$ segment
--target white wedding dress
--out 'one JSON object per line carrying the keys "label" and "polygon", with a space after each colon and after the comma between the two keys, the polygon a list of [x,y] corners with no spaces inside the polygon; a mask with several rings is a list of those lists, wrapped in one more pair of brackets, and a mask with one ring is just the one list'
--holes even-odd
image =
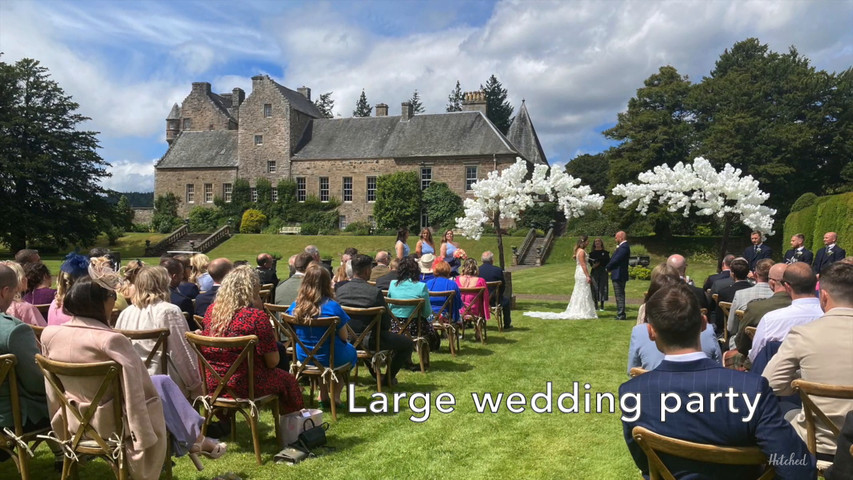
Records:
{"label": "white wedding dress", "polygon": [[595,304],[593,299],[591,287],[587,280],[581,265],[577,263],[575,274],[575,285],[568,305],[565,311],[560,313],[550,312],[525,312],[524,315],[537,318],[550,319],[597,319]]}

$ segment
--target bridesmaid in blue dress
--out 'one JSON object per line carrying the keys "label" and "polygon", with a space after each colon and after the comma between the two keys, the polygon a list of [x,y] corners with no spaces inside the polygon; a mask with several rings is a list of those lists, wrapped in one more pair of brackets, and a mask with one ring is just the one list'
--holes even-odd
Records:
{"label": "bridesmaid in blue dress", "polygon": [[444,259],[452,268],[452,275],[454,276],[458,274],[458,268],[460,265],[460,260],[454,257],[454,252],[459,248],[459,244],[454,241],[454,232],[451,230],[447,230],[442,238],[440,250],[440,257]]}
{"label": "bridesmaid in blue dress", "polygon": [[432,236],[431,232],[429,228],[423,228],[420,235],[420,238],[416,245],[416,253],[417,257],[427,254],[435,254],[435,250]]}
{"label": "bridesmaid in blue dress", "polygon": [[410,253],[410,247],[406,244],[409,234],[407,228],[403,227],[398,230],[395,246],[396,257],[399,261],[403,258],[408,257]]}

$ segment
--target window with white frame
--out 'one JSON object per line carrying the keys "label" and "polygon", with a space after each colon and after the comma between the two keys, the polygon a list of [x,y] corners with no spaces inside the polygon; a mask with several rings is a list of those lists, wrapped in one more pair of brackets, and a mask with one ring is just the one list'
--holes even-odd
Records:
{"label": "window with white frame", "polygon": [[368,176],[366,179],[366,197],[368,202],[373,202],[376,200],[377,178],[376,176]]}
{"label": "window with white frame", "polygon": [[422,191],[430,186],[432,178],[432,167],[421,167],[421,185]]}
{"label": "window with white frame", "polygon": [[307,196],[306,181],[306,177],[297,177],[296,180],[297,187],[296,192],[297,201],[301,202],[305,201]]}
{"label": "window with white frame", "polygon": [[352,177],[343,177],[342,184],[342,197],[344,202],[352,202]]}
{"label": "window with white frame", "polygon": [[471,191],[471,185],[478,181],[477,174],[478,166],[466,166],[466,172],[465,191]]}
{"label": "window with white frame", "polygon": [[263,135],[255,135],[254,138],[254,144],[257,146],[263,145]]}
{"label": "window with white frame", "polygon": [[345,215],[340,215],[339,218],[339,228],[340,230],[344,230],[347,226],[347,222],[346,217]]}
{"label": "window with white frame", "polygon": [[186,203],[194,203],[194,184],[186,184]]}
{"label": "window with white frame", "polygon": [[276,163],[277,162],[273,160],[269,160],[271,161],[268,161],[268,173],[276,173],[277,168]]}
{"label": "window with white frame", "polygon": [[278,200],[278,192],[277,188],[273,187],[271,191],[271,201],[273,202],[277,202]]}
{"label": "window with white frame", "polygon": [[211,183],[207,183],[205,184],[204,185],[204,199],[205,203],[213,203],[213,184]]}
{"label": "window with white frame", "polygon": [[233,187],[231,183],[224,183],[223,186],[223,198],[224,202],[229,203],[232,201],[232,191]]}
{"label": "window with white frame", "polygon": [[263,113],[264,117],[271,117],[272,115],[272,105],[270,104],[264,104],[263,109]]}
{"label": "window with white frame", "polygon": [[319,177],[319,197],[322,202],[329,202],[329,177]]}
{"label": "window with white frame", "polygon": [[257,202],[258,200],[258,195],[257,188],[255,187],[250,187],[250,191],[251,201],[253,202]]}

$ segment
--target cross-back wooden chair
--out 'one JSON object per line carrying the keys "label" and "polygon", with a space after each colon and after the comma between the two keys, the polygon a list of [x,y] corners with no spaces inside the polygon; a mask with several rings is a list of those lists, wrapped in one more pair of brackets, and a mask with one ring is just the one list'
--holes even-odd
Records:
{"label": "cross-back wooden chair", "polygon": [[486,344],[486,323],[485,312],[475,316],[474,312],[478,305],[482,305],[484,296],[487,287],[480,287],[464,288],[460,287],[460,294],[472,294],[475,296],[467,303],[463,301],[463,306],[459,316],[463,318],[463,337],[464,335],[465,323],[464,318],[468,316],[472,317],[475,333],[475,339],[478,338],[482,344]]}
{"label": "cross-back wooden chair", "polygon": [[[392,319],[392,330],[411,339],[414,343],[417,354],[418,354],[421,372],[425,373],[429,363],[429,344],[427,340],[423,335],[422,323],[420,318],[423,307],[424,298],[410,299],[394,299],[386,296],[385,299],[388,312]],[[405,307],[411,307],[410,314],[405,318],[396,317],[391,308],[392,306]],[[413,336],[411,329],[412,322],[414,322],[416,332]]]}
{"label": "cross-back wooden chair", "polygon": [[632,378],[639,376],[648,372],[649,371],[640,367],[632,367],[629,373]]}
{"label": "cross-back wooden chair", "polygon": [[750,326],[746,326],[748,327],[745,327],[745,334],[751,339],[753,339],[757,330],[757,327]]}
{"label": "cross-back wooden chair", "polygon": [[371,281],[369,280],[366,282],[372,286],[376,286],[376,281]]}
{"label": "cross-back wooden chair", "polygon": [[711,296],[713,301],[716,303],[718,302],[719,295],[717,294],[712,294]]}
{"label": "cross-back wooden chair", "polygon": [[34,325],[30,325],[31,328],[38,342],[39,341],[40,343],[40,338],[43,332],[46,327]]}
{"label": "cross-back wooden chair", "polygon": [[495,293],[490,295],[490,300],[494,300],[494,305],[490,305],[492,315],[496,320],[499,332],[503,333],[503,310],[502,306],[503,294],[503,281],[493,281],[491,282],[486,282],[487,288],[488,288]]}
{"label": "cross-back wooden chair", "polygon": [[[299,319],[286,313],[281,313],[282,323],[292,343],[290,371],[298,380],[307,375],[310,381],[310,398],[313,403],[315,399],[315,391],[319,386],[320,381],[329,383],[331,393],[337,384],[346,384],[351,366],[347,364],[335,367],[335,338],[338,334],[337,327],[340,322],[340,318],[335,316],[314,318],[307,321]],[[298,336],[294,328],[298,327],[314,327],[325,328],[324,332],[313,348],[309,348]],[[329,350],[328,362],[330,367],[324,366],[317,357],[327,343]],[[332,398],[331,406],[333,420],[337,421],[337,410],[336,403]],[[298,360],[298,351],[300,347],[306,356],[303,360]]]}
{"label": "cross-back wooden chair", "polygon": [[[382,393],[382,378],[386,378],[388,387],[391,387],[390,363],[393,351],[382,349],[380,339],[382,318],[386,310],[382,306],[366,308],[361,308],[342,306],[343,310],[351,317],[373,317],[361,333],[356,333],[351,327],[349,322],[346,326],[351,343],[356,349],[358,359],[373,370],[376,376],[377,391]],[[354,373],[354,382],[357,382],[359,366],[357,362]],[[371,342],[366,338],[369,333]],[[385,373],[381,373],[384,367]]]}
{"label": "cross-back wooden chair", "polygon": [[[802,401],[805,417],[807,434],[806,443],[807,447],[812,454],[817,455],[817,426],[818,422],[831,432],[832,438],[836,438],[840,435],[841,425],[836,423],[831,419],[815,403],[813,397],[818,397],[845,400],[853,400],[853,386],[846,386],[823,384],[797,379],[792,382],[792,387],[799,395]],[[817,467],[820,477],[833,463],[829,461],[817,460]],[[842,416],[839,422],[845,421]]]}
{"label": "cross-back wooden chair", "polygon": [[[658,452],[678,457],[691,459],[698,462],[731,465],[767,465],[768,459],[758,447],[733,447],[702,444],[660,435],[643,427],[638,426],[633,428],[632,435],[634,439],[644,452],[648,460],[650,480],[676,480],[658,454]],[[763,473],[759,476],[757,480],[769,480],[777,477],[771,465],[767,466]]]}
{"label": "cross-back wooden chair", "polygon": [[[36,361],[43,372],[48,385],[60,402],[64,432],[57,434],[65,439],[60,441],[65,453],[61,478],[65,480],[70,475],[77,478],[78,456],[83,455],[102,457],[110,464],[119,480],[125,480],[130,478],[125,454],[115,454],[122,449],[125,442],[124,419],[124,397],[121,384],[122,368],[118,363],[113,361],[90,363],[72,363],[53,361],[37,353]],[[86,377],[100,379],[101,382],[95,394],[91,397],[89,407],[82,410],[77,401],[67,396],[68,392],[61,379]],[[113,405],[113,423],[119,431],[103,437],[91,423],[98,407],[104,404],[109,399]],[[164,463],[167,475],[171,479],[171,458],[167,453]],[[75,432],[70,431],[68,421],[71,417],[80,423]]]}
{"label": "cross-back wooden chair", "polygon": [[434,312],[432,325],[435,330],[444,332],[448,340],[450,352],[452,356],[456,356],[457,351],[461,348],[457,334],[460,327],[464,333],[464,326],[458,327],[452,320],[452,316],[453,312],[451,311],[456,292],[454,291],[429,291],[430,297],[445,298],[443,303],[438,312]]}
{"label": "cross-back wooden chair", "polygon": [[282,342],[285,346],[289,355],[291,353],[292,347],[288,331],[281,320],[281,314],[286,313],[289,308],[289,305],[281,305],[270,303],[264,303],[264,308],[268,315],[277,341]]}
{"label": "cross-back wooden chair", "polygon": [[259,294],[260,298],[262,302],[267,303],[272,301],[272,295],[274,291],[274,283],[262,284]]}
{"label": "cross-back wooden chair", "polygon": [[203,324],[204,316],[194,315],[192,317],[192,324],[196,326],[197,331],[199,331],[203,330]]}
{"label": "cross-back wooden chair", "polygon": [[729,338],[727,324],[727,320],[729,316],[732,303],[730,302],[718,302],[718,306],[719,306],[722,312],[724,321],[723,324],[723,336],[721,341],[724,345],[728,346],[729,342]]}
{"label": "cross-back wooden chair", "polygon": [[165,375],[168,374],[167,340],[170,333],[169,329],[165,328],[160,329],[142,330],[121,330],[117,329],[116,331],[124,335],[134,343],[138,341],[152,341],[154,342],[147,357],[142,361],[148,369],[152,364],[158,355],[158,349],[160,354],[159,358],[160,364],[160,373]]}
{"label": "cross-back wooden chair", "polygon": [[50,304],[37,304],[39,305],[35,305],[35,306],[42,315],[43,316],[45,320],[47,320],[50,307]]}
{"label": "cross-back wooden chair", "polygon": [[[258,424],[260,420],[259,408],[265,406],[271,407],[275,427],[276,440],[280,442],[279,415],[279,394],[259,396],[255,395],[255,362],[257,361],[255,349],[259,340],[256,335],[232,337],[209,337],[186,331],[186,337],[191,347],[195,352],[198,358],[202,379],[203,395],[196,399],[203,404],[205,417],[203,428],[205,434],[215,409],[219,408],[239,412],[243,415],[250,427],[256,460],[258,464],[262,464]],[[202,354],[201,347],[225,349],[240,349],[240,354],[224,375],[220,375]],[[247,367],[248,396],[240,397],[228,383],[244,362]],[[236,440],[236,415],[230,415],[232,441]],[[212,391],[208,383],[208,377],[216,383]]]}
{"label": "cross-back wooden chair", "polygon": [[29,463],[32,452],[41,441],[37,436],[48,432],[51,428],[47,427],[29,432],[24,432],[16,372],[17,357],[13,354],[0,355],[0,386],[8,383],[10,406],[13,419],[12,436],[0,429],[0,450],[4,451],[11,456],[23,480],[30,480]]}

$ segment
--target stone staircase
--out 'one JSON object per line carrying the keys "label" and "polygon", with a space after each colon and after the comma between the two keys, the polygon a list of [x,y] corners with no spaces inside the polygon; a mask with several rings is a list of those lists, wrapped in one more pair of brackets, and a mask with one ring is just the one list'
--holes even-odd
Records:
{"label": "stone staircase", "polygon": [[530,248],[518,262],[519,265],[537,265],[537,260],[539,249],[541,249],[545,242],[545,237],[536,237],[533,241]]}
{"label": "stone staircase", "polygon": [[197,247],[211,235],[208,233],[190,233],[181,238],[180,240],[169,246],[169,251],[197,251]]}

